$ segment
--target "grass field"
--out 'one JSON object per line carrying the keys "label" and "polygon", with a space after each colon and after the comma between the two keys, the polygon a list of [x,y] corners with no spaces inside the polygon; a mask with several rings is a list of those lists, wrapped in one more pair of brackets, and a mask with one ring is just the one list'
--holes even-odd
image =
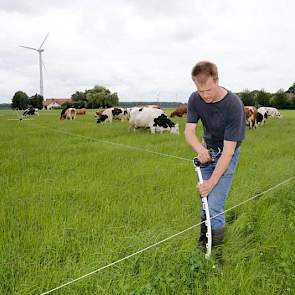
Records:
{"label": "grass field", "polygon": [[[159,134],[151,135],[146,131],[128,132],[127,123],[96,124],[92,112],[74,121],[59,121],[58,112],[53,111],[43,112],[32,120],[18,122],[15,111],[0,111],[1,143],[0,184],[1,188],[0,209],[0,294],[39,294],[95,270],[187,228],[199,222],[200,204],[195,189],[194,170],[189,160],[195,155],[185,141],[183,132],[185,118],[176,119],[180,124],[181,135]],[[294,179],[265,194],[226,213],[227,225],[225,248],[225,265],[222,271],[212,268],[212,261],[206,261],[196,247],[196,239],[199,233],[198,227],[131,258],[56,291],[51,294],[238,294],[295,294],[295,213],[295,183]],[[266,125],[256,130],[247,130],[247,137],[242,146],[240,162],[226,208],[230,208],[253,196],[274,186],[295,175],[295,111],[282,111],[283,119],[269,119]],[[186,158],[180,159],[153,153],[150,151]]]}

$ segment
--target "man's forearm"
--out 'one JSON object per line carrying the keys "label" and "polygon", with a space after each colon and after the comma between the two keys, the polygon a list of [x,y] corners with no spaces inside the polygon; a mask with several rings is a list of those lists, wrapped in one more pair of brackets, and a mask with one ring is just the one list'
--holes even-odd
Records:
{"label": "man's forearm", "polygon": [[191,132],[185,132],[185,136],[188,143],[191,145],[195,152],[198,152],[199,148],[203,145],[201,143],[195,134]]}
{"label": "man's forearm", "polygon": [[228,168],[232,158],[232,154],[222,154],[219,159],[213,172],[213,173],[210,178],[214,184],[214,186],[216,185],[221,177]]}

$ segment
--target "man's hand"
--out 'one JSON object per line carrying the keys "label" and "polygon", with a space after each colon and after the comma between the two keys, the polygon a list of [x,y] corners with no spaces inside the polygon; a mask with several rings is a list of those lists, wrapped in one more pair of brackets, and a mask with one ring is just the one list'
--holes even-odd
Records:
{"label": "man's hand", "polygon": [[196,152],[197,152],[199,161],[203,164],[210,161],[211,159],[209,152],[201,143],[198,138],[197,138],[195,133],[196,129],[196,124],[194,123],[186,123],[185,132],[185,136],[187,141],[193,148]]}
{"label": "man's hand", "polygon": [[215,185],[215,184],[212,180],[208,179],[210,180],[205,180],[202,184],[198,183],[197,186],[198,189],[200,193],[201,198],[202,197],[207,197],[209,194],[213,189]]}
{"label": "man's hand", "polygon": [[198,155],[197,157],[202,164],[209,162],[212,160],[209,152],[206,148],[201,145],[199,146],[197,151]]}

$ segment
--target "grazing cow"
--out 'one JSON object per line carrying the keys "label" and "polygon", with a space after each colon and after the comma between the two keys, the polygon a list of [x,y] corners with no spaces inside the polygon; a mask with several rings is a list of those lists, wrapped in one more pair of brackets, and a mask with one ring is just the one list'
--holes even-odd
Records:
{"label": "grazing cow", "polygon": [[272,118],[281,118],[281,114],[280,113],[276,108],[272,107],[265,107],[267,111],[268,116]]}
{"label": "grazing cow", "polygon": [[82,109],[78,109],[76,112],[76,115],[85,115],[86,113],[86,109],[84,108],[80,108]]}
{"label": "grazing cow", "polygon": [[115,107],[115,109],[114,107],[112,111],[113,119],[116,120],[121,120],[122,122],[127,120],[128,118],[127,114],[127,110],[123,108]]}
{"label": "grazing cow", "polygon": [[185,114],[187,113],[187,106],[181,106],[177,107],[175,111],[173,111],[170,115],[170,117],[175,117],[173,116],[181,117]]}
{"label": "grazing cow", "polygon": [[179,134],[179,125],[173,122],[166,116],[162,110],[153,108],[149,108],[143,107],[145,108],[135,108],[130,112],[129,125],[129,131],[132,127],[135,131],[135,128],[150,128],[151,133],[159,132],[161,133],[167,131],[173,134]]}
{"label": "grazing cow", "polygon": [[74,120],[76,117],[76,109],[74,108],[69,108],[68,110],[67,108],[66,115],[66,119],[70,120]]}
{"label": "grazing cow", "polygon": [[129,120],[131,111],[135,109],[139,110],[138,109],[148,108],[161,109],[159,105],[139,105],[134,107],[128,108],[126,108],[127,116],[127,120]]}
{"label": "grazing cow", "polygon": [[121,120],[122,122],[126,120],[127,120],[127,110],[123,109],[125,108],[113,107],[115,108],[109,108],[105,110],[102,112],[96,112],[96,115],[97,123],[105,122],[109,122],[111,123],[113,119]]}
{"label": "grazing cow", "polygon": [[257,111],[256,122],[258,126],[260,125],[264,125],[268,116],[267,111],[265,107],[261,107],[257,109]]}
{"label": "grazing cow", "polygon": [[70,120],[74,120],[76,117],[76,109],[74,108],[67,108],[62,110],[60,116],[60,120],[64,120],[65,119]]}
{"label": "grazing cow", "polygon": [[130,115],[133,110],[136,110],[143,109],[143,106],[134,106],[136,107],[126,108],[127,116],[128,121],[130,119]]}
{"label": "grazing cow", "polygon": [[250,128],[248,129],[256,128],[256,123],[257,111],[256,107],[252,106],[245,106],[244,108],[246,119],[246,125]]}
{"label": "grazing cow", "polygon": [[102,113],[102,111],[96,111],[94,116],[95,118],[99,117]]}
{"label": "grazing cow", "polygon": [[22,118],[28,116],[35,115],[39,116],[38,109],[33,107],[31,107],[25,110],[24,111],[22,114]]}
{"label": "grazing cow", "polygon": [[64,120],[66,118],[66,114],[65,114],[67,110],[67,108],[66,108],[62,109],[62,110],[60,114],[60,120]]}

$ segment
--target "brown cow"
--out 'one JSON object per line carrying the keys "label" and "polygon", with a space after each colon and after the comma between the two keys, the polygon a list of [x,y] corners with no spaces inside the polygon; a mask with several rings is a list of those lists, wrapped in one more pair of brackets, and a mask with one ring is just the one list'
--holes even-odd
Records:
{"label": "brown cow", "polygon": [[246,125],[250,128],[248,129],[256,128],[256,123],[257,111],[256,107],[252,106],[245,106],[244,108],[246,119]]}
{"label": "brown cow", "polygon": [[78,109],[76,112],[76,115],[85,115],[86,113],[86,109],[84,108],[80,108],[82,109]]}
{"label": "brown cow", "polygon": [[181,117],[185,114],[187,113],[187,106],[181,106],[177,107],[175,111],[173,111],[170,115],[170,117],[175,117],[173,116]]}

